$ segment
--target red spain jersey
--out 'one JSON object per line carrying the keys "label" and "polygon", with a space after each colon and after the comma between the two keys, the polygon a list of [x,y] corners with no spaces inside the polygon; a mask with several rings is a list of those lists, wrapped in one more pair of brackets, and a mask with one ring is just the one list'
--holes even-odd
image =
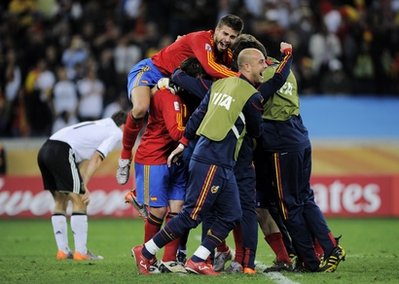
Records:
{"label": "red spain jersey", "polygon": [[172,94],[168,89],[163,89],[157,91],[151,99],[148,121],[146,128],[135,155],[135,162],[147,165],[153,165],[166,164],[168,155],[173,151],[178,144],[178,140],[182,137],[189,114],[188,114],[186,106],[182,102],[179,96]]}
{"label": "red spain jersey", "polygon": [[213,31],[201,31],[190,33],[180,37],[170,45],[162,49],[151,58],[154,65],[165,75],[170,76],[177,67],[179,67],[182,62],[189,57],[196,57],[207,74],[213,78],[218,79],[237,75],[237,73],[229,69],[232,63],[232,51],[229,49],[219,55],[215,46],[214,47],[213,35]]}

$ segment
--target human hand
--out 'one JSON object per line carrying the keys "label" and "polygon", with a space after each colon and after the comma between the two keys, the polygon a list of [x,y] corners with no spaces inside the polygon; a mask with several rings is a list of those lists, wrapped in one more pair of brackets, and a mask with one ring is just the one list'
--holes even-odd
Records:
{"label": "human hand", "polygon": [[82,202],[87,206],[89,204],[90,200],[90,194],[89,190],[85,187],[85,192],[82,197]]}
{"label": "human hand", "polygon": [[181,156],[182,156],[185,146],[181,143],[176,147],[176,149],[172,151],[170,155],[168,156],[167,163],[168,167],[172,167],[171,166],[172,163],[176,163]]}
{"label": "human hand", "polygon": [[126,193],[124,197],[125,203],[127,203],[132,204],[134,199],[136,198],[136,194],[135,189],[132,189],[132,190]]}
{"label": "human hand", "polygon": [[167,89],[174,94],[176,94],[179,90],[180,92],[180,87],[178,86],[170,80],[170,78],[165,77],[160,79],[159,79],[157,83],[157,87],[159,90],[162,89]]}
{"label": "human hand", "polygon": [[281,42],[280,45],[280,52],[284,54],[288,54],[292,53],[292,45],[290,44],[285,42]]}

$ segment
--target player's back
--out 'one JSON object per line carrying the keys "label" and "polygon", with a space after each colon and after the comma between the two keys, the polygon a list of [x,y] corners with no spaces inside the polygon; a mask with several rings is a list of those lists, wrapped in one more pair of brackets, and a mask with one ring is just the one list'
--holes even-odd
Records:
{"label": "player's back", "polygon": [[178,95],[173,94],[169,91],[165,89],[161,89],[152,96],[150,107],[150,113],[145,131],[142,137],[138,148],[135,155],[135,161],[142,164],[153,165],[166,164],[167,157],[170,153],[177,145],[179,139],[183,136],[185,122],[188,118],[188,114],[184,109],[186,108]]}
{"label": "player's back", "polygon": [[[176,68],[180,66],[181,62],[182,62],[189,57],[195,57],[194,50],[200,48],[206,42],[211,45],[213,41],[212,36],[212,31],[202,31],[194,32],[184,35],[180,37],[174,42],[168,46],[162,49],[151,58],[155,66],[157,66],[161,72],[165,75],[170,76]],[[203,47],[205,51],[205,44]]]}

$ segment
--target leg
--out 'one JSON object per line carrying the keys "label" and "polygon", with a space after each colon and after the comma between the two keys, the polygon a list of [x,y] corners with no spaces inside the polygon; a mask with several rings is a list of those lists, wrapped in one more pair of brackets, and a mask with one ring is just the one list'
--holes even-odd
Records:
{"label": "leg", "polygon": [[[286,270],[292,270],[293,265],[288,253],[284,240],[284,236],[279,226],[270,212],[269,208],[276,209],[271,205],[276,203],[275,184],[273,176],[273,166],[271,153],[265,152],[260,148],[258,148],[255,157],[256,181],[257,219],[264,236],[264,238],[275,254],[276,258],[274,262],[274,265],[266,269],[264,272]],[[276,217],[281,219],[277,211],[276,213]],[[291,245],[291,241],[289,238],[289,242]],[[281,225],[285,228],[283,224]]]}
{"label": "leg", "polygon": [[51,191],[55,203],[54,212],[51,219],[54,234],[58,250],[56,258],[59,260],[72,259],[73,255],[69,247],[68,242],[68,231],[66,215],[66,211],[68,203],[68,194],[55,191]]}
{"label": "leg", "polygon": [[237,174],[237,183],[239,188],[240,202],[243,214],[240,223],[241,232],[246,232],[241,234],[242,238],[242,245],[243,255],[242,264],[244,268],[243,272],[246,273],[251,274],[255,272],[255,259],[258,240],[258,225],[256,215],[256,185],[255,172],[252,163],[251,165],[241,170],[241,174]]}
{"label": "leg", "polygon": [[[177,254],[180,241],[180,237],[166,244],[165,246],[161,264],[159,268],[161,272],[183,273],[187,273],[184,267],[181,263],[177,261]],[[169,200],[169,212],[166,217],[165,222],[166,224],[176,216],[181,210],[183,206],[184,200]]]}
{"label": "leg", "polygon": [[306,268],[311,271],[317,271],[319,267],[320,262],[316,255],[313,245],[313,238],[311,233],[308,228],[306,220],[304,216],[304,192],[302,184],[303,176],[302,177],[303,153],[299,152],[290,152],[283,155],[279,153],[272,153],[274,180],[278,197],[279,210],[289,233],[292,239],[292,242],[297,252],[299,258],[303,259]]}
{"label": "leg", "polygon": [[130,166],[132,155],[132,150],[135,143],[138,135],[144,124],[144,119],[146,115],[148,109],[150,105],[150,88],[147,86],[138,86],[131,90],[131,96],[130,96],[133,107],[131,111],[127,116],[126,122],[123,130],[122,147],[121,157],[119,161],[119,165],[116,176],[119,184],[126,184],[129,178],[130,172]]}
{"label": "leg", "polygon": [[82,200],[82,195],[74,193],[69,193],[69,197],[72,203],[71,229],[73,233],[75,246],[75,250],[73,258],[78,261],[87,260],[100,260],[104,257],[95,255],[87,249],[88,227],[87,206]]}
{"label": "leg", "polygon": [[284,244],[282,235],[277,225],[267,209],[261,208],[257,208],[258,216],[258,221],[262,231],[268,244],[272,249],[276,256],[275,265],[265,270],[265,272],[277,271],[286,270],[292,270],[292,262]]}

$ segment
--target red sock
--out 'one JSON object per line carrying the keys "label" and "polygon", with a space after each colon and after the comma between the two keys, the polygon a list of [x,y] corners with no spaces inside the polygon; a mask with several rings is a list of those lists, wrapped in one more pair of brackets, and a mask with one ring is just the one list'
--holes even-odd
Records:
{"label": "red sock", "polygon": [[217,251],[220,252],[226,252],[230,249],[229,248],[227,245],[225,240],[223,240],[217,247]]}
{"label": "red sock", "polygon": [[316,239],[314,243],[314,248],[315,252],[319,259],[320,259],[320,257],[324,255],[324,251],[320,244],[318,240]]}
{"label": "red sock", "polygon": [[131,111],[127,116],[126,122],[124,128],[122,142],[123,148],[122,146],[121,158],[124,159],[131,159],[132,155],[132,150],[136,140],[137,136],[141,129],[142,128],[144,119],[143,118],[137,119],[133,118]]}
{"label": "red sock", "polygon": [[238,224],[233,230],[233,234],[235,245],[235,261],[241,264],[243,263],[244,256],[244,252],[242,236],[242,231],[240,226]]}
{"label": "red sock", "polygon": [[282,234],[279,232],[277,233],[273,233],[266,236],[265,237],[266,242],[267,242],[274,252],[278,261],[284,262],[291,263],[291,259],[290,259],[287,251],[282,238]]}
{"label": "red sock", "polygon": [[158,231],[160,231],[163,221],[163,219],[161,219],[149,213],[149,215],[145,222],[144,231],[144,242],[146,242],[152,238]]}
{"label": "red sock", "polygon": [[334,237],[334,235],[330,232],[329,231],[328,235],[332,243],[333,243],[333,247],[336,247],[337,245],[337,241]]}
{"label": "red sock", "polygon": [[[162,261],[166,262],[169,261],[176,261],[176,256],[179,245],[180,239],[178,238],[166,244],[164,248],[164,252],[163,256]],[[168,213],[166,218],[166,222],[167,222],[175,216],[178,214],[176,213]]]}
{"label": "red sock", "polygon": [[242,263],[241,263],[244,268],[246,267],[255,268],[254,264],[250,264],[249,262],[250,262],[251,251],[250,248],[243,248],[243,256]]}

